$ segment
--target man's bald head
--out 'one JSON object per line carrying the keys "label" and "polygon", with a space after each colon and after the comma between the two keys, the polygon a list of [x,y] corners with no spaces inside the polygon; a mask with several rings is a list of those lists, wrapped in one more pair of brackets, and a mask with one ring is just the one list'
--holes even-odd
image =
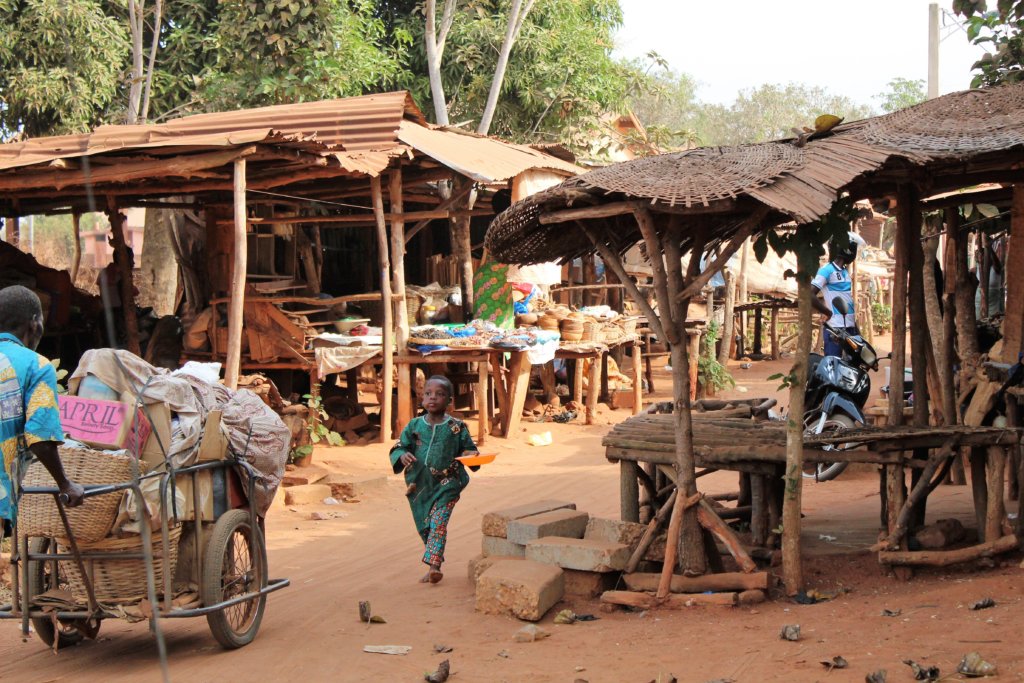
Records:
{"label": "man's bald head", "polygon": [[0,290],[0,333],[11,333],[20,339],[27,347],[35,349],[42,337],[43,325],[42,307],[39,297],[31,290],[18,284]]}

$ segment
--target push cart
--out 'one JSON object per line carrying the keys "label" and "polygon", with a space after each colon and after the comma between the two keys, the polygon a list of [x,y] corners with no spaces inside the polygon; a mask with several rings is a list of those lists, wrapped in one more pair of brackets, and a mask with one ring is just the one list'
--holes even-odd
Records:
{"label": "push cart", "polygon": [[[226,649],[240,648],[253,641],[259,630],[268,594],[290,585],[288,579],[269,579],[263,520],[252,504],[255,484],[260,475],[250,464],[229,449],[225,460],[203,462],[175,469],[165,460],[166,471],[138,475],[126,482],[86,486],[86,507],[92,497],[133,490],[142,545],[135,551],[89,550],[76,537],[62,496],[56,488],[23,486],[19,496],[53,496],[64,536],[43,537],[20,534],[15,520],[12,551],[13,603],[0,607],[0,618],[20,619],[24,637],[30,632],[30,623],[43,642],[56,649],[96,635],[103,619],[126,616],[124,611],[107,604],[121,602],[118,595],[98,594],[101,562],[135,565],[139,579],[129,592],[149,599],[143,614],[148,619],[157,642],[166,679],[166,652],[160,625],[161,620],[205,616],[214,637]],[[183,556],[190,553],[190,566],[183,566],[198,586],[198,597],[183,605],[175,605],[173,559],[177,557],[179,537]],[[158,479],[160,498],[159,530],[149,528],[143,495],[143,481]],[[35,601],[54,588],[78,593],[86,604],[48,609]],[[180,521],[175,488],[190,483],[194,521]],[[214,482],[211,519],[204,520],[203,507],[212,503],[201,499],[199,477],[209,477]]]}

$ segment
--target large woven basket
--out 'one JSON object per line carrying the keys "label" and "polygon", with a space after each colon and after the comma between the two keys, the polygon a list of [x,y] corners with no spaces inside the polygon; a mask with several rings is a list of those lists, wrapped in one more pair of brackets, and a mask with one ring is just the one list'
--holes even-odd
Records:
{"label": "large woven basket", "polygon": [[[140,558],[118,559],[90,559],[87,553],[139,553],[142,549],[142,536],[133,534],[122,538],[108,538],[90,543],[78,542],[78,549],[83,554],[82,562],[86,572],[91,578],[96,601],[105,604],[125,604],[134,603],[148,597],[147,592],[145,561]],[[166,575],[173,578],[177,563],[181,526],[168,529],[169,554],[165,559],[161,532],[156,531],[151,534],[155,585],[157,594],[162,593]],[[76,561],[61,561],[61,568],[66,574],[72,595],[77,602],[88,602],[88,595],[85,582]],[[58,552],[69,552],[68,539],[58,538]]]}
{"label": "large woven basket", "polygon": [[592,320],[588,320],[583,323],[581,341],[600,341],[600,339],[602,324]]}
{"label": "large woven basket", "polygon": [[[82,448],[61,447],[58,452],[68,478],[82,485],[123,483],[132,479],[133,459],[129,456]],[[88,498],[82,506],[66,509],[68,520],[77,541],[85,542],[98,541],[108,534],[114,522],[115,516],[123,494],[116,492]],[[18,508],[18,532],[23,536],[55,537],[67,535],[56,504],[51,495],[27,494],[22,496]],[[55,482],[41,463],[35,460],[26,470],[22,486],[31,487],[56,487]]]}

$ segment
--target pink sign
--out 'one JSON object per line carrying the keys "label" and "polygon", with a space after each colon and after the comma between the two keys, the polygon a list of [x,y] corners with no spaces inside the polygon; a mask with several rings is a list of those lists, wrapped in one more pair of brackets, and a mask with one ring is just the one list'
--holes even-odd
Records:
{"label": "pink sign", "polygon": [[119,449],[126,448],[137,456],[144,445],[152,427],[140,409],[135,420],[132,415],[132,406],[127,403],[62,395],[58,398],[62,426],[65,433],[71,438],[100,449]]}

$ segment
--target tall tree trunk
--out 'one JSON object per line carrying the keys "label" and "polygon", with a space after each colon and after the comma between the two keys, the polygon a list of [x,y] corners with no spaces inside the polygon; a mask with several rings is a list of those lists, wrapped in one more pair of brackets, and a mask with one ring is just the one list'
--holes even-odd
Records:
{"label": "tall tree trunk", "polygon": [[129,99],[126,119],[128,124],[136,124],[140,122],[141,101],[143,89],[144,57],[143,37],[144,33],[144,18],[145,0],[128,0],[129,26],[131,35],[132,55],[132,69],[130,73]]}
{"label": "tall tree trunk", "polygon": [[955,239],[955,319],[957,332],[958,352],[961,361],[960,382],[961,392],[966,388],[968,381],[973,379],[978,367],[980,354],[977,339],[977,322],[975,308],[975,288],[977,284],[971,276],[968,265],[969,235],[961,232],[959,210],[953,209],[947,213],[947,220],[950,225],[949,229],[950,239]]}
{"label": "tall tree trunk", "polygon": [[477,130],[479,134],[486,135],[489,131],[500,95],[510,54],[519,34],[524,21],[537,0],[512,0],[506,31],[499,53],[498,61],[492,79],[488,98]]}
{"label": "tall tree trunk", "polygon": [[153,33],[145,79],[144,92],[140,116],[141,122],[146,122],[148,118],[151,96],[152,83],[157,53],[160,42],[161,29],[163,17],[163,0],[156,0],[156,4],[154,12]]}
{"label": "tall tree trunk", "polygon": [[426,0],[425,6],[426,24],[425,33],[428,73],[435,116],[435,122],[439,125],[445,126],[449,124],[446,99],[441,73],[445,41],[453,21],[456,0],[445,0],[440,30],[438,30],[436,19],[436,0]]}
{"label": "tall tree trunk", "polygon": [[940,394],[932,397],[940,407],[944,424],[955,424],[955,407],[951,404],[947,404],[947,399],[952,393],[952,375],[943,369],[952,365],[952,360],[946,354],[945,334],[942,308],[935,267],[939,243],[939,231],[931,232],[923,243],[923,270],[924,303],[928,329],[939,380]]}
{"label": "tall tree trunk", "polygon": [[173,233],[170,213],[177,210],[151,209],[145,209],[144,238],[141,259],[139,266],[141,288],[150,297],[142,300],[140,304],[152,306],[155,312],[160,316],[173,314],[176,295],[178,270],[173,243]]}

